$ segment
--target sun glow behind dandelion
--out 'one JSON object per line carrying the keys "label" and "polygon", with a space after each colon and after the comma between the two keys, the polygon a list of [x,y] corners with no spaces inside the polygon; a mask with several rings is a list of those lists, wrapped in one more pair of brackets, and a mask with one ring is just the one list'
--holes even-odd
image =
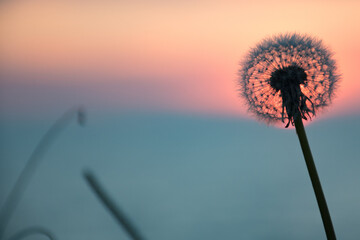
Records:
{"label": "sun glow behind dandelion", "polygon": [[[40,104],[48,104],[45,108],[72,100],[97,104],[104,108],[118,109],[124,108],[199,113],[205,113],[235,116],[247,116],[245,106],[238,98],[235,91],[237,62],[248,51],[248,47],[263,37],[282,32],[305,32],[326,40],[326,44],[334,51],[342,78],[342,83],[329,113],[333,115],[346,114],[358,114],[360,110],[360,81],[356,81],[357,75],[357,61],[360,51],[358,44],[360,40],[360,17],[357,13],[360,8],[360,3],[347,1],[331,1],[325,4],[320,1],[305,2],[301,4],[284,1],[235,2],[207,3],[200,1],[190,2],[164,3],[160,1],[107,2],[99,1],[84,2],[80,1],[36,1],[10,1],[1,5],[1,19],[2,45],[0,57],[0,70],[11,84],[17,84],[12,75],[19,75],[18,86],[12,88],[35,89],[19,96],[3,83],[5,103],[12,109],[30,109]],[[34,83],[59,92],[59,97],[52,102],[43,91],[36,88]],[[274,9],[281,11],[284,15],[273,15]],[[328,18],[329,14],[336,13],[337,18]],[[62,94],[60,89],[67,89]]]}

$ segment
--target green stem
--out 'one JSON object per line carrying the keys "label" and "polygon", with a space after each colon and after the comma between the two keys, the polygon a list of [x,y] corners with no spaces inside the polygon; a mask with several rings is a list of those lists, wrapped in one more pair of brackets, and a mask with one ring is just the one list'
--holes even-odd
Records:
{"label": "green stem", "polygon": [[298,117],[295,121],[296,132],[298,136],[307,167],[310,177],[315,194],[322,219],[326,234],[328,240],[336,240],[336,237],[332,222],[325,198],[317,172],[310,148],[305,131],[301,117]]}

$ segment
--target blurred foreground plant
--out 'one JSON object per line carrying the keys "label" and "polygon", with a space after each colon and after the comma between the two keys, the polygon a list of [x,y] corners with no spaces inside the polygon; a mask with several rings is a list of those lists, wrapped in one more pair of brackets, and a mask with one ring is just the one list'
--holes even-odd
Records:
{"label": "blurred foreground plant", "polygon": [[[6,199],[4,204],[0,212],[0,240],[4,239],[4,233],[13,213],[17,206],[21,197],[27,186],[31,177],[44,154],[49,148],[53,142],[59,134],[71,121],[75,116],[80,125],[85,125],[85,113],[83,107],[76,107],[70,109],[63,114],[49,129],[44,135],[32,153],[27,161],[25,166],[21,172],[9,194]],[[16,239],[21,238],[30,234],[36,233],[48,236],[50,239],[54,239],[53,235],[48,231],[42,228],[30,228],[19,232],[19,233],[14,235],[11,239]]]}
{"label": "blurred foreground plant", "polygon": [[144,240],[144,239],[138,230],[135,226],[125,214],[115,203],[109,196],[101,185],[93,173],[89,171],[85,171],[84,170],[83,175],[85,179],[93,191],[104,205],[107,208],[117,221],[124,229],[130,237],[134,240]]}
{"label": "blurred foreground plant", "polygon": [[334,90],[339,80],[339,75],[336,74],[336,67],[335,62],[331,57],[331,53],[323,45],[321,41],[306,35],[294,34],[285,34],[266,39],[259,43],[256,47],[251,49],[249,53],[241,64],[241,68],[239,72],[239,82],[241,94],[246,100],[250,111],[262,120],[268,123],[283,122],[287,121],[286,128],[291,124],[295,126],[316,197],[326,234],[328,239],[336,239],[330,215],[313,159],[302,121],[310,119],[322,108],[329,104],[334,94]]}

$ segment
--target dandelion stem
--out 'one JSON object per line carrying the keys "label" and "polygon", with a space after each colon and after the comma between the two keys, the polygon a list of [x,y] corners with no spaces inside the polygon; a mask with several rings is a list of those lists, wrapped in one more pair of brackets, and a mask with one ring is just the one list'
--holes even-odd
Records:
{"label": "dandelion stem", "polygon": [[125,230],[128,234],[133,240],[144,240],[140,233],[135,227],[133,223],[130,220],[120,209],[108,195],[102,187],[94,175],[89,171],[84,171],[83,175],[86,180],[91,188],[97,196],[118,222]]}
{"label": "dandelion stem", "polygon": [[11,218],[12,214],[16,208],[22,195],[26,188],[29,183],[29,181],[46,150],[48,150],[51,144],[66,125],[67,126],[75,115],[81,125],[84,120],[84,113],[82,108],[76,107],[70,109],[63,114],[49,129],[43,136],[42,138],[35,148],[27,161],[25,166],[21,172],[9,194],[6,199],[4,204],[1,209],[0,214],[0,240],[3,239],[4,233],[7,226]]}
{"label": "dandelion stem", "polygon": [[295,120],[295,124],[296,132],[298,136],[307,167],[312,184],[315,194],[322,219],[326,234],[328,240],[336,240],[336,237],[331,218],[327,205],[326,201],[317,172],[308,141],[307,138],[301,117],[297,117]]}

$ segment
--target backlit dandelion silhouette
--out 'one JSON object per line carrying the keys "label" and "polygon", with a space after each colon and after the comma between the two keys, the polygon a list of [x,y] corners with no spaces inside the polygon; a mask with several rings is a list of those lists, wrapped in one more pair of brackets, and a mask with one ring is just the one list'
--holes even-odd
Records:
{"label": "backlit dandelion silhouette", "polygon": [[316,114],[318,110],[328,105],[334,93],[339,77],[336,73],[335,61],[331,57],[331,53],[323,46],[321,41],[306,35],[292,34],[286,34],[263,40],[263,41],[250,51],[242,65],[240,72],[240,85],[242,95],[246,98],[250,111],[256,114],[259,118],[268,122],[280,121],[284,122],[287,118],[286,128],[290,123],[294,126],[294,118],[300,117],[306,120]]}
{"label": "backlit dandelion silhouette", "polygon": [[241,88],[241,92],[247,101],[250,111],[257,115],[260,119],[269,123],[278,121],[285,122],[287,119],[286,128],[291,124],[295,126],[317,201],[321,215],[327,238],[333,240],[337,239],[336,238],[330,215],[313,159],[303,124],[302,119],[311,119],[322,108],[329,104],[334,94],[334,90],[339,80],[339,76],[336,73],[336,68],[335,61],[331,58],[331,54],[323,45],[321,41],[306,35],[294,34],[278,35],[264,40],[250,51],[242,65],[239,73],[240,77],[239,82]]}

